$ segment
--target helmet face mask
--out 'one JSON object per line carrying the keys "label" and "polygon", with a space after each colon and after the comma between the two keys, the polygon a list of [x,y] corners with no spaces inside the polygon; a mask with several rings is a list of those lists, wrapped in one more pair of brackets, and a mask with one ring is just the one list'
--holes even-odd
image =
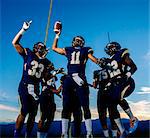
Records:
{"label": "helmet face mask", "polygon": [[111,56],[115,54],[115,53],[121,49],[121,47],[119,43],[115,42],[111,42],[107,44],[104,50],[105,50],[106,53]]}
{"label": "helmet face mask", "polygon": [[72,45],[74,47],[79,47],[77,46],[83,47],[85,43],[85,41],[83,37],[81,36],[77,36],[73,38]]}
{"label": "helmet face mask", "polygon": [[38,53],[40,57],[44,57],[45,54],[46,56],[47,51],[46,46],[41,42],[39,42],[35,44],[33,48],[33,52]]}

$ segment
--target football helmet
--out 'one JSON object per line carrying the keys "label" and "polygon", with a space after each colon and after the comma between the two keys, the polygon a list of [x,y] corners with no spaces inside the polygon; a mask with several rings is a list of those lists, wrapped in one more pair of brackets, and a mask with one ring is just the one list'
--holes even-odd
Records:
{"label": "football helmet", "polygon": [[45,46],[42,42],[36,42],[38,43],[34,44],[33,48],[33,52],[37,53],[38,52],[40,57],[45,57],[48,51],[46,48],[46,44]]}
{"label": "football helmet", "polygon": [[104,50],[108,55],[113,56],[111,55],[115,54],[115,52],[119,51],[121,49],[121,45],[117,42],[111,42],[107,44]]}
{"label": "football helmet", "polygon": [[77,36],[73,38],[72,45],[74,47],[78,46],[83,47],[85,43],[85,41],[83,37],[81,36]]}

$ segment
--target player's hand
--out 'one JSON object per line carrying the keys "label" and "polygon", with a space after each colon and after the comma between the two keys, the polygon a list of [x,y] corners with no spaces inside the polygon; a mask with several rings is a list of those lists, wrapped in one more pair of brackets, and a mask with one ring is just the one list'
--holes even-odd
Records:
{"label": "player's hand", "polygon": [[131,77],[132,73],[131,75],[131,72],[128,72],[126,73],[127,79]]}
{"label": "player's hand", "polygon": [[29,29],[30,25],[32,22],[32,20],[28,21],[30,22],[24,22],[22,28],[22,29],[26,30],[25,31]]}
{"label": "player's hand", "polygon": [[60,68],[57,70],[57,74],[62,73],[63,75],[64,71],[64,68]]}
{"label": "player's hand", "polygon": [[59,39],[61,32],[61,30],[57,30],[59,31],[57,32],[55,38]]}
{"label": "player's hand", "polygon": [[54,25],[54,31],[56,35],[57,40],[58,39],[61,33],[62,28],[62,24],[61,21],[56,21]]}
{"label": "player's hand", "polygon": [[105,67],[106,63],[106,58],[99,58],[97,59],[97,63],[101,68]]}
{"label": "player's hand", "polygon": [[127,81],[131,76],[132,75],[131,72],[127,72],[124,76],[123,79]]}
{"label": "player's hand", "polygon": [[122,76],[122,79],[123,83],[127,81],[129,81],[127,80],[131,77],[131,73],[129,72],[126,73],[126,74]]}

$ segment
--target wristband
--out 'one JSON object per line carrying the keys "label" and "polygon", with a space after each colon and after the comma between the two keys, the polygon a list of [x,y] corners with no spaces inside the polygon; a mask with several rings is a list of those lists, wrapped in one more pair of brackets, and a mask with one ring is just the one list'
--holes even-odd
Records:
{"label": "wristband", "polygon": [[22,36],[23,35],[25,31],[26,30],[22,28],[19,32]]}
{"label": "wristband", "polygon": [[57,33],[55,37],[57,39],[59,39],[59,35]]}

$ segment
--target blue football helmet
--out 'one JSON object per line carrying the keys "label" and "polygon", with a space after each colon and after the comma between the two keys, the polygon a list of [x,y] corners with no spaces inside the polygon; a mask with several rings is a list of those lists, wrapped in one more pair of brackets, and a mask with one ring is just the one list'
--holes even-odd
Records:
{"label": "blue football helmet", "polygon": [[34,53],[38,52],[40,56],[41,57],[42,57],[46,55],[48,51],[46,48],[46,44],[45,46],[42,42],[37,42],[35,45],[34,43],[33,52],[36,52]]}
{"label": "blue football helmet", "polygon": [[74,47],[78,46],[83,47],[85,43],[85,41],[83,37],[81,36],[77,36],[73,38],[72,45]]}
{"label": "blue football helmet", "polygon": [[111,56],[121,49],[121,45],[117,42],[111,42],[107,44],[104,50],[107,54]]}

